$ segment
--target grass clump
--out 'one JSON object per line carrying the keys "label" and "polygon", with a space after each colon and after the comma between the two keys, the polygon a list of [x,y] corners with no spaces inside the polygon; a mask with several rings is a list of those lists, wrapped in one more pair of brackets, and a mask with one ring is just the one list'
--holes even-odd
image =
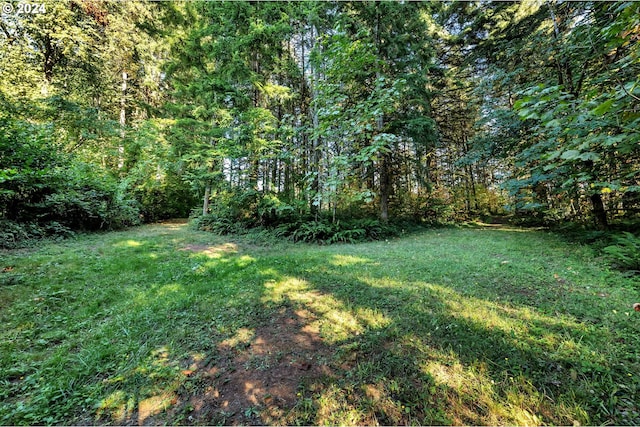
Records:
{"label": "grass clump", "polygon": [[184,224],[168,223],[97,235],[80,235],[72,241],[46,242],[38,248],[0,251],[0,424],[337,424],[360,425],[387,424],[561,425],[590,424],[636,425],[640,423],[640,318],[630,305],[640,300],[640,292],[632,279],[608,268],[589,247],[569,244],[554,234],[504,226],[430,230],[384,241],[323,246],[274,242],[259,245],[248,236],[231,238],[191,229]]}

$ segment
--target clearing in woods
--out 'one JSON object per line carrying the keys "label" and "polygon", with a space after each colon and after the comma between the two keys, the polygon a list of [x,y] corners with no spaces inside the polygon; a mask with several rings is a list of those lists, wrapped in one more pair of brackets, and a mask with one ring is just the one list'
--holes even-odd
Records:
{"label": "clearing in woods", "polygon": [[435,229],[383,242],[331,246],[295,245],[284,242],[258,243],[194,231],[183,223],[173,222],[43,244],[39,248],[0,252],[0,424],[424,424],[640,424],[640,319],[630,306],[640,298],[637,282],[609,269],[586,247],[572,245],[547,232],[503,227]]}

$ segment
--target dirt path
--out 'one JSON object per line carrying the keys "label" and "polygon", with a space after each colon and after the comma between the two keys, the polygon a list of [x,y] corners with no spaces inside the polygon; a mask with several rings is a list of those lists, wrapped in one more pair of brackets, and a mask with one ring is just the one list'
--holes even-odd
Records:
{"label": "dirt path", "polygon": [[297,402],[301,388],[326,376],[333,376],[326,362],[331,353],[321,340],[317,329],[309,325],[313,317],[307,311],[282,308],[268,323],[252,331],[240,329],[235,336],[218,344],[218,351],[201,360],[190,360],[186,362],[189,366],[182,372],[188,377],[167,412],[156,416],[143,413],[145,409],[141,407],[130,419],[130,424],[156,425],[167,421],[172,424],[247,425],[282,424],[287,415]]}
{"label": "dirt path", "polygon": [[[156,406],[164,404],[167,409],[162,411],[152,407],[148,409],[141,405],[127,422],[132,425],[185,424],[228,425],[261,425],[286,424],[287,415],[300,399],[301,391],[307,386],[333,374],[327,363],[334,352],[320,338],[315,315],[308,311],[286,306],[277,310],[268,321],[255,328],[238,330],[233,337],[216,344],[216,350],[202,358],[185,360],[183,373],[187,378],[169,404],[158,401]],[[212,258],[241,253],[247,249],[241,245],[229,243],[220,244],[190,243],[181,240],[176,249],[206,255]],[[145,232],[197,237],[184,229],[185,221],[168,221],[149,226]]]}

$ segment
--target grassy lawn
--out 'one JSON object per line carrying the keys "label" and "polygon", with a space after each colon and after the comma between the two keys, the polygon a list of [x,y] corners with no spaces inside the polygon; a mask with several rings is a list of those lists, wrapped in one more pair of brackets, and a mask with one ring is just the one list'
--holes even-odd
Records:
{"label": "grassy lawn", "polygon": [[610,270],[587,247],[573,246],[555,236],[541,231],[501,228],[436,229],[384,242],[324,247],[283,243],[264,245],[193,231],[183,224],[159,224],[106,234],[82,236],[72,241],[44,244],[37,249],[0,252],[0,424],[547,424],[640,424],[640,314],[630,307],[640,300],[639,283]]}

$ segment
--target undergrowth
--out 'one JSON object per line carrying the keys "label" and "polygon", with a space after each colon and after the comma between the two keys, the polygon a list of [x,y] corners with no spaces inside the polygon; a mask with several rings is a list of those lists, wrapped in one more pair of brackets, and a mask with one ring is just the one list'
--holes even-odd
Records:
{"label": "undergrowth", "polygon": [[613,236],[612,239],[614,244],[604,248],[603,251],[614,265],[621,269],[626,271],[630,274],[640,274],[640,238],[629,232],[623,232],[622,234]]}
{"label": "undergrowth", "polygon": [[384,223],[380,220],[367,218],[363,219],[338,220],[334,222],[330,219],[310,220],[300,219],[290,222],[284,222],[273,225],[259,225],[255,226],[246,222],[241,222],[214,214],[194,218],[193,222],[196,229],[223,235],[235,234],[240,235],[258,235],[264,238],[286,239],[293,242],[317,243],[321,244],[350,243],[378,240],[400,235],[405,233],[409,230],[419,228],[416,224],[398,222]]}

